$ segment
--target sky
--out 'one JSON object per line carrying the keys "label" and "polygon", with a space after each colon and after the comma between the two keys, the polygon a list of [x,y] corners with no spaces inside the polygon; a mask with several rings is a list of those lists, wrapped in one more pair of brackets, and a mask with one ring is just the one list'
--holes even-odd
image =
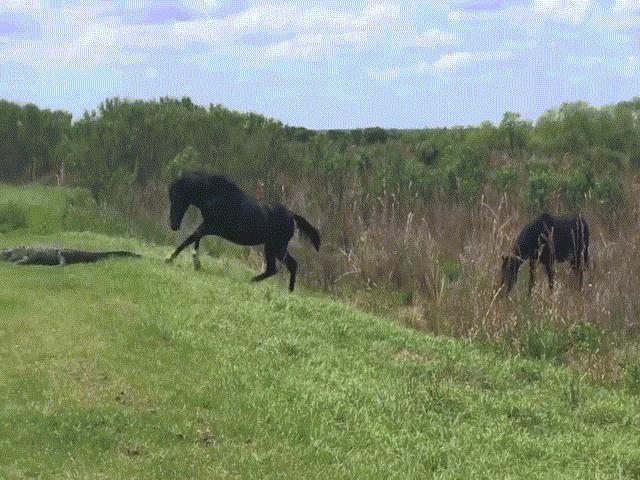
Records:
{"label": "sky", "polygon": [[293,125],[316,129],[365,127],[410,128],[477,124],[485,120],[499,122],[505,111],[514,111],[531,120],[564,102],[582,100],[598,106],[640,96],[640,0],[504,0],[376,1],[298,0],[270,2],[243,0],[159,1],[129,0],[62,1],[58,0],[0,0],[0,98],[71,112],[75,118],[113,96],[145,99],[188,96],[200,105],[222,104],[232,109],[257,112]]}

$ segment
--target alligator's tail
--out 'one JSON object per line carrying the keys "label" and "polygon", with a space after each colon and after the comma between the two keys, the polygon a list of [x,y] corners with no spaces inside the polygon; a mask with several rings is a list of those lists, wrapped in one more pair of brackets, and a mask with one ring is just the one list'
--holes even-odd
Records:
{"label": "alligator's tail", "polygon": [[70,251],[60,250],[61,263],[65,264],[76,263],[91,263],[100,260],[112,257],[140,257],[140,255],[127,251],[117,251],[95,252],[89,252],[69,250]]}
{"label": "alligator's tail", "polygon": [[127,257],[141,257],[141,255],[132,252],[126,251],[111,251],[109,252],[103,252],[107,255],[105,256]]}
{"label": "alligator's tail", "polygon": [[311,225],[308,221],[301,216],[294,213],[293,216],[298,227],[302,232],[312,243],[316,250],[319,250],[321,240],[320,235],[316,228]]}

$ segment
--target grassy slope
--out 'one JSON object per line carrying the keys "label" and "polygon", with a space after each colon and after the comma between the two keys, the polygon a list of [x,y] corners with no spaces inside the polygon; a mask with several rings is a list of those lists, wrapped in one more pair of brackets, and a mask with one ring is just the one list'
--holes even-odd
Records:
{"label": "grassy slope", "polygon": [[0,340],[0,478],[552,478],[638,478],[640,474],[640,413],[638,398],[578,381],[565,369],[541,362],[501,358],[458,341],[437,339],[304,292],[286,293],[285,276],[256,285],[247,283],[252,273],[233,259],[205,259],[203,272],[193,272],[186,254],[172,267],[160,261],[169,250],[122,238],[58,231],[43,236],[32,232],[16,232],[0,237],[0,246],[33,241],[102,248],[130,248],[146,255],[142,260],[119,260],[61,268],[0,266]]}

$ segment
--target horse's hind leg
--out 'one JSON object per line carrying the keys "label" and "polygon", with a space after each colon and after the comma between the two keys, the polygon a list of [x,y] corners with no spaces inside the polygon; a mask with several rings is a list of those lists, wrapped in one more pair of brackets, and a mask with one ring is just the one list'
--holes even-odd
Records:
{"label": "horse's hind leg", "polygon": [[193,264],[195,270],[199,270],[201,267],[201,263],[199,257],[199,246],[201,238],[197,238],[195,242],[194,241],[194,246],[192,254],[192,258]]}
{"label": "horse's hind leg", "polygon": [[578,280],[578,287],[581,292],[583,289],[583,280],[584,268],[581,264],[577,269],[576,271]]}
{"label": "horse's hind leg", "polygon": [[256,282],[263,280],[275,274],[276,272],[276,257],[272,250],[265,246],[266,268],[265,272],[253,277],[251,281]]}
{"label": "horse's hind leg", "polygon": [[296,275],[298,265],[296,260],[287,252],[284,261],[286,266],[290,273],[290,277],[289,290],[292,291],[294,290]]}
{"label": "horse's hind leg", "polygon": [[584,268],[584,263],[580,261],[580,258],[573,263],[572,264],[572,268],[576,276],[578,289],[581,291],[583,290],[583,280],[584,272],[585,266]]}

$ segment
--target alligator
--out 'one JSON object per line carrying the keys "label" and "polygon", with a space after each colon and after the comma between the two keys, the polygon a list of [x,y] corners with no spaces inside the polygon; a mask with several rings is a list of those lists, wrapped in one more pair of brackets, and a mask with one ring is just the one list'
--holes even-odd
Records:
{"label": "alligator", "polygon": [[50,245],[29,245],[11,248],[7,248],[0,251],[0,260],[9,262],[18,265],[57,265],[62,266],[75,263],[91,263],[103,259],[111,257],[140,257],[140,255],[127,251],[113,251],[99,252],[85,251]]}

